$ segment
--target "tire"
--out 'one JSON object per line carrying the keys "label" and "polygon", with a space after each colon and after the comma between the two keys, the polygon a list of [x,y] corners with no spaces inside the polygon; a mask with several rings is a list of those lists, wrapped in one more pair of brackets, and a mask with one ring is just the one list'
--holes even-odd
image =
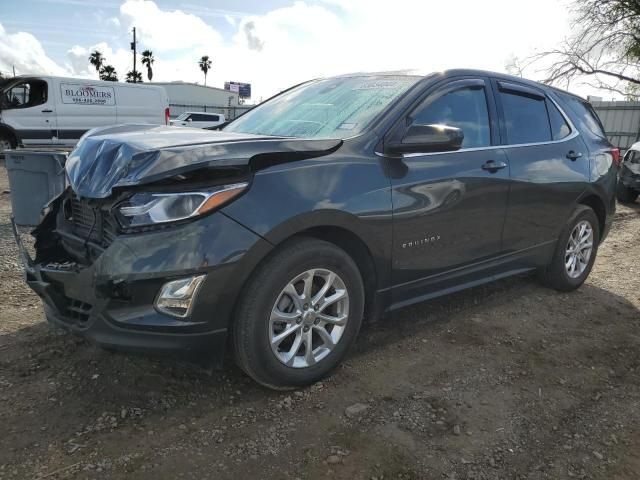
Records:
{"label": "tire", "polygon": [[[254,272],[243,291],[234,319],[232,335],[236,361],[242,370],[259,383],[271,389],[284,390],[309,385],[325,377],[340,364],[358,334],[362,321],[364,306],[364,286],[358,267],[348,254],[332,243],[312,238],[300,237],[287,242],[283,245]],[[324,318],[338,319],[346,316],[343,324],[325,323]],[[310,295],[304,295],[305,279],[309,279],[312,290]],[[319,296],[324,285],[330,278],[332,283],[324,296]],[[278,345],[277,340],[286,330],[292,332]],[[335,343],[332,347],[320,330],[324,330]],[[317,311],[309,300],[320,298]],[[328,300],[339,298],[344,290],[347,295],[332,303]],[[307,338],[311,338],[311,349],[307,350]],[[319,308],[326,299],[327,307]],[[279,320],[286,316],[288,324]]]}
{"label": "tire", "polygon": [[0,133],[0,154],[2,153],[1,152],[7,149],[15,149],[16,147],[16,143],[13,138],[4,133]]}
{"label": "tire", "polygon": [[[596,258],[600,237],[599,221],[593,210],[586,206],[579,206],[572,214],[561,234],[557,243],[556,248],[550,263],[541,273],[541,278],[544,284],[560,291],[573,291],[582,285],[590,273]],[[584,243],[591,243],[591,248],[588,260],[584,262],[586,249],[581,250],[583,256],[578,256],[574,266],[574,270],[570,273],[571,267],[567,267],[567,261],[571,259],[569,252],[570,240],[578,227],[587,224],[591,230],[591,239]]]}
{"label": "tire", "polygon": [[626,186],[618,179],[616,190],[616,196],[618,201],[623,204],[634,203],[638,196],[639,192],[633,189]]}

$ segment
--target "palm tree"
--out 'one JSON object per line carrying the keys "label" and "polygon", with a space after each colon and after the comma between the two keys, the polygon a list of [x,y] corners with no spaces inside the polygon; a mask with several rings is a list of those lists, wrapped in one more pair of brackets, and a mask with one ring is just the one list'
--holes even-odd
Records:
{"label": "palm tree", "polygon": [[126,77],[126,82],[131,83],[141,83],[143,82],[142,78],[142,74],[138,71],[132,71],[134,70],[127,72]]}
{"label": "palm tree", "polygon": [[211,69],[212,63],[208,56],[204,55],[206,56],[202,56],[198,63],[201,70],[204,74],[205,79],[204,81],[205,86],[206,84],[206,79],[208,71]]}
{"label": "palm tree", "polygon": [[96,71],[96,72],[100,73],[100,71],[105,61],[105,59],[101,53],[98,50],[94,50],[90,55],[88,59],[91,65],[93,65]]}
{"label": "palm tree", "polygon": [[104,65],[100,70],[99,74],[100,80],[109,81],[118,81],[117,73],[114,67],[110,65]]}
{"label": "palm tree", "polygon": [[153,56],[153,52],[149,50],[146,50],[142,52],[142,61],[141,59],[142,64],[146,66],[147,70],[147,76],[149,81],[151,81],[153,76],[152,64],[154,63],[155,59]]}

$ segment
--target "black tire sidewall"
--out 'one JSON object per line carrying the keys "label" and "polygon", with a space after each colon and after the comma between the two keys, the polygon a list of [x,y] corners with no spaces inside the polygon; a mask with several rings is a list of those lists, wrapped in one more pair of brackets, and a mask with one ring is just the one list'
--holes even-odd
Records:
{"label": "black tire sidewall", "polygon": [[[597,254],[600,238],[600,231],[599,222],[597,217],[592,209],[588,207],[579,207],[570,218],[558,241],[554,257],[548,271],[549,280],[555,288],[568,291],[578,288],[588,277],[594,264]],[[565,258],[566,248],[571,234],[576,225],[583,220],[588,221],[593,229],[593,249],[587,267],[581,275],[575,278],[570,277],[566,271]]]}
{"label": "black tire sidewall", "polygon": [[[322,378],[339,365],[358,334],[362,320],[364,305],[364,291],[362,279],[355,263],[345,252],[334,245],[320,240],[304,239],[285,246],[257,270],[243,293],[246,297],[239,308],[234,327],[236,351],[241,368],[260,383],[272,387],[292,387],[310,384]],[[325,268],[338,274],[345,284],[349,295],[349,319],[342,337],[331,353],[317,364],[306,368],[297,368],[287,367],[278,360],[272,352],[269,340],[269,313],[282,289],[297,275],[313,268]]]}
{"label": "black tire sidewall", "polygon": [[[11,137],[5,134],[0,134],[0,140],[3,140],[8,142],[10,146],[11,149],[15,149],[17,145],[16,144],[15,140]],[[0,152],[1,154],[1,150]]]}

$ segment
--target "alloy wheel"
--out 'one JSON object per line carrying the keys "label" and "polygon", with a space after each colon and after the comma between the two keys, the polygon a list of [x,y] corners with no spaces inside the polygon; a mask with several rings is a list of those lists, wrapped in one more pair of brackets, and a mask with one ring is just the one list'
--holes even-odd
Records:
{"label": "alloy wheel", "polygon": [[326,269],[312,269],[299,274],[288,283],[279,294],[270,313],[269,328],[269,336],[272,352],[281,363],[294,368],[307,368],[321,361],[331,353],[341,339],[348,321],[349,305],[349,295],[344,282],[336,273]]}
{"label": "alloy wheel", "polygon": [[582,220],[576,225],[572,231],[567,244],[565,255],[565,266],[568,276],[572,278],[577,278],[581,276],[588,266],[593,250],[593,228],[588,221]]}

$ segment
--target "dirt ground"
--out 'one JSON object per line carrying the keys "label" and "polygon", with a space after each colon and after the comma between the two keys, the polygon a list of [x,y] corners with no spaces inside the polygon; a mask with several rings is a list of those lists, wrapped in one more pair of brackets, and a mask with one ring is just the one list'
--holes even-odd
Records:
{"label": "dirt ground", "polygon": [[364,328],[350,357],[330,379],[298,392],[276,393],[258,387],[231,364],[222,372],[208,372],[188,363],[106,352],[74,336],[51,329],[45,322],[39,300],[24,284],[9,222],[10,208],[6,171],[0,166],[0,465],[0,479],[132,478],[157,479],[305,479],[309,478],[360,479],[640,479],[640,203],[634,208],[619,207],[612,233],[600,250],[596,266],[585,286],[573,293],[561,294],[542,287],[531,276],[511,279],[402,310],[389,319]]}

